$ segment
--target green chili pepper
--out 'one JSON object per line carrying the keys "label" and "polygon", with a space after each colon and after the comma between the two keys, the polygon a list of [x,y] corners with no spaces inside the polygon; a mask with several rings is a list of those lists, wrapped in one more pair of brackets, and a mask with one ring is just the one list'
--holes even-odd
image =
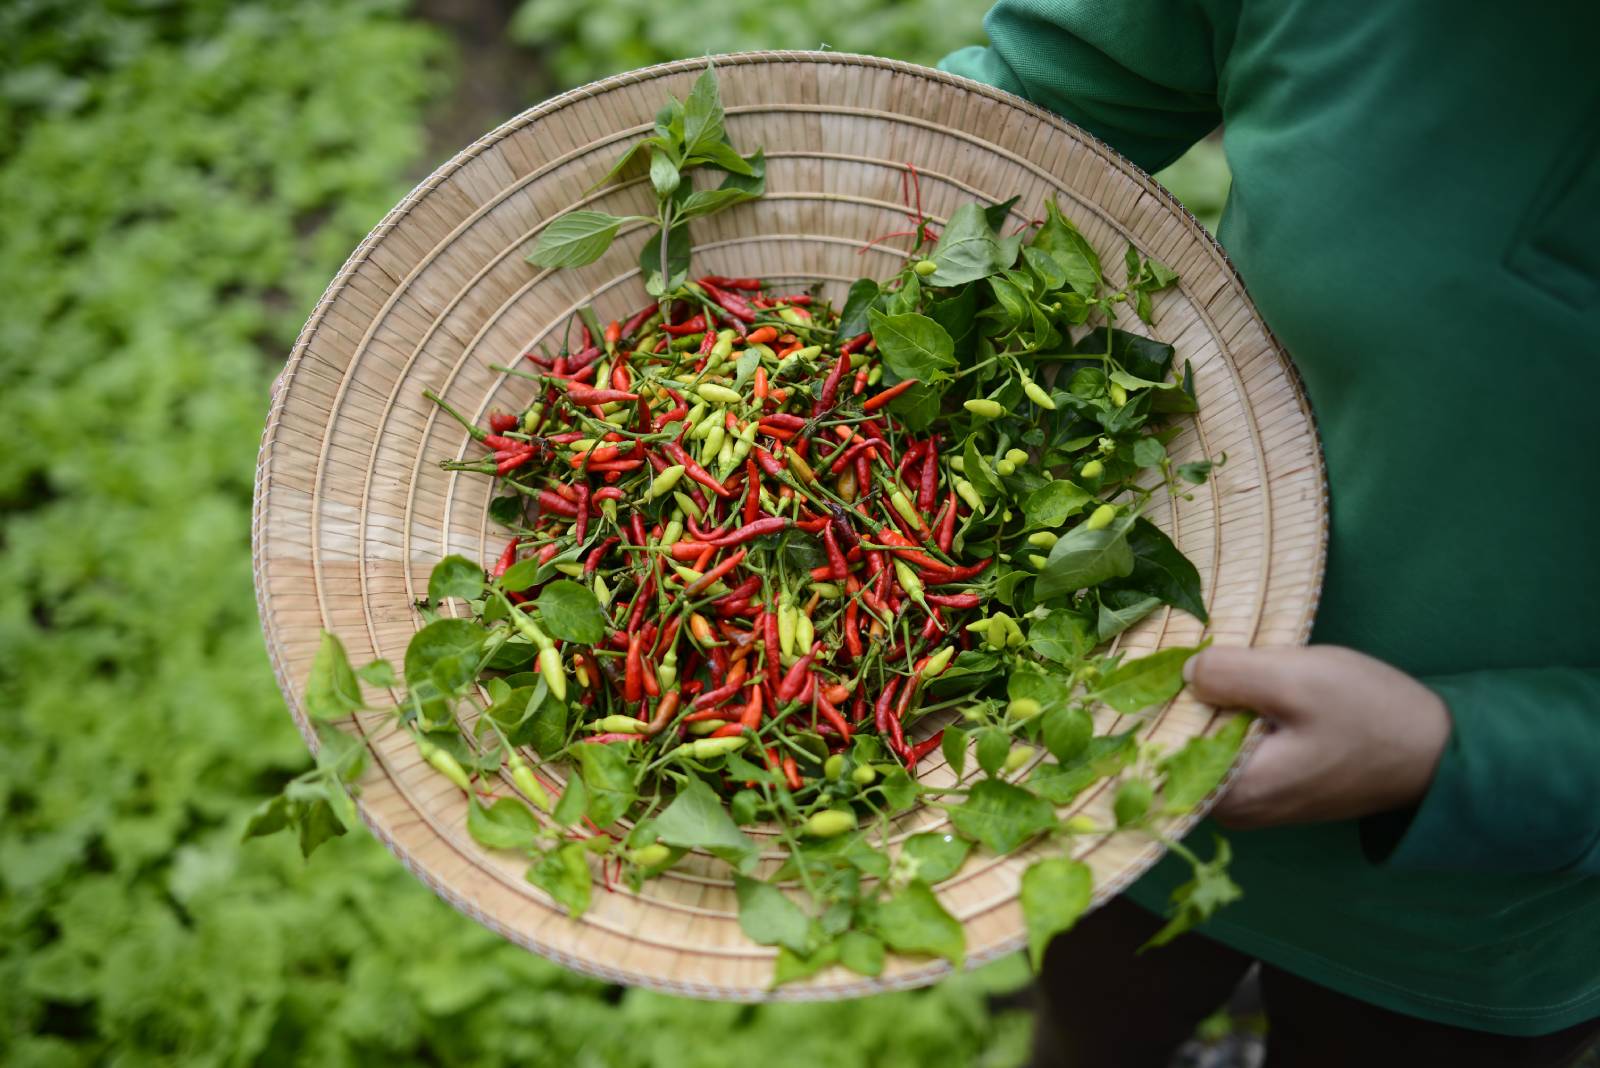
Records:
{"label": "green chili pepper", "polygon": [[1100,460],[1096,459],[1085,463],[1080,469],[1080,474],[1087,479],[1098,479],[1104,473],[1104,465]]}
{"label": "green chili pepper", "polygon": [[918,276],[926,278],[937,272],[940,266],[934,261],[930,259],[922,259],[913,264],[913,270]]}
{"label": "green chili pepper", "polygon": [[1034,753],[1030,746],[1019,745],[1014,747],[1008,752],[1003,769],[1006,773],[1014,772],[1028,762]]}
{"label": "green chili pepper", "polygon": [[921,580],[906,562],[896,557],[894,561],[895,573],[900,586],[911,600],[927,611],[928,607],[924,595],[924,588]]}
{"label": "green chili pepper", "polygon": [[1102,504],[1094,510],[1084,524],[1084,528],[1091,531],[1105,528],[1110,524],[1117,514],[1117,508],[1109,504]]}
{"label": "green chili pepper", "polygon": [[650,501],[672,491],[684,475],[686,469],[684,465],[678,464],[666,468],[656,475],[650,484],[644,497],[644,501]]}
{"label": "green chili pepper", "polygon": [[1006,711],[1007,717],[1014,722],[1021,723],[1036,717],[1043,711],[1043,707],[1038,700],[1030,698],[1017,698],[1008,703]]}
{"label": "green chili pepper", "polygon": [[1029,545],[1046,550],[1050,550],[1059,539],[1058,535],[1051,531],[1037,531],[1029,536],[1027,540]]}
{"label": "green chili pepper", "polygon": [[567,695],[567,679],[560,651],[551,645],[541,649],[537,657],[540,674],[545,680],[552,694],[559,700],[564,701]]}
{"label": "green chili pepper", "polygon": [[1026,375],[1021,375],[1025,395],[1041,408],[1053,411],[1056,407],[1056,403],[1047,391]]}
{"label": "green chili pepper", "polygon": [[954,481],[954,487],[957,493],[968,506],[975,512],[981,512],[983,508],[983,502],[975,487],[967,479],[957,477]]}
{"label": "green chili pepper", "polygon": [[1005,409],[999,402],[987,399],[970,399],[964,402],[964,408],[973,414],[985,419],[996,419],[1005,414]]}
{"label": "green chili pepper", "polygon": [[672,849],[666,845],[658,842],[629,851],[626,855],[628,860],[639,868],[652,869],[667,863],[672,858]]}
{"label": "green chili pepper", "polygon": [[843,773],[845,759],[842,753],[834,753],[828,757],[824,764],[824,776],[829,780],[837,781]]}
{"label": "green chili pepper", "polygon": [[714,404],[733,405],[742,404],[744,399],[740,393],[728,387],[713,383],[702,383],[697,387],[696,391],[701,398]]}
{"label": "green chili pepper", "polygon": [[857,825],[855,814],[849,810],[831,809],[815,813],[801,825],[801,832],[807,836],[821,838],[832,838],[853,830]]}
{"label": "green chili pepper", "polygon": [[507,760],[513,783],[534,806],[546,812],[551,810],[552,802],[547,792],[531,769],[519,754],[512,750]]}
{"label": "green chili pepper", "polygon": [[704,760],[730,754],[744,748],[750,739],[744,735],[713,738],[703,738],[679,748],[678,753],[687,750],[692,758]]}
{"label": "green chili pepper", "polygon": [[471,792],[470,778],[465,770],[452,754],[419,735],[413,735],[419,753],[428,764],[464,791]]}
{"label": "green chili pepper", "polygon": [[995,467],[996,472],[1002,476],[1009,476],[1014,474],[1016,469],[1016,464],[1008,458],[1002,458],[996,462]]}
{"label": "green chili pepper", "polygon": [[867,786],[874,782],[878,774],[870,765],[860,765],[853,770],[851,777],[853,782],[861,786]]}

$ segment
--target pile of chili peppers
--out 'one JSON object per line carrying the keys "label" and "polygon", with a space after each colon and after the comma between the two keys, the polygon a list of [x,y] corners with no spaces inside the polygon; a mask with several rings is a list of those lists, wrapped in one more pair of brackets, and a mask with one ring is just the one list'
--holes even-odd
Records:
{"label": "pile of chili peppers", "polygon": [[[905,727],[918,713],[923,686],[971,643],[963,617],[982,603],[972,584],[992,562],[953,556],[958,525],[980,501],[941,452],[938,436],[910,434],[887,408],[915,379],[882,387],[883,370],[870,334],[837,337],[838,314],[808,294],[767,295],[760,279],[709,276],[688,287],[696,299],[673,302],[665,319],[657,303],[603,329],[586,314],[573,347],[559,355],[527,352],[540,392],[520,415],[495,410],[479,428],[433,396],[490,454],[444,466],[496,476],[526,503],[521,526],[491,570],[497,578],[526,556],[589,585],[608,614],[607,638],[594,647],[567,649],[586,719],[581,744],[685,746],[705,759],[754,744],[794,791],[805,784],[794,736],[808,733],[836,752],[860,732],[873,732],[909,768],[940,744],[940,733],[912,744]],[[538,590],[513,595],[522,604]]]}

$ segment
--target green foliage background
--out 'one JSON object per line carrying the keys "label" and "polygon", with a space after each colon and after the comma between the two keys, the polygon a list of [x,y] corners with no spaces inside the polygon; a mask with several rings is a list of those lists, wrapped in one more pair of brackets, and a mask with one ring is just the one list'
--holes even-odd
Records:
{"label": "green foliage background", "polygon": [[[461,73],[449,39],[398,2],[17,0],[0,9],[0,454],[0,1062],[10,1065],[500,1063],[625,1066],[1017,1064],[1025,1053],[1026,1019],[988,1010],[986,994],[1022,982],[1017,960],[919,992],[839,1005],[748,1007],[698,1004],[591,983],[506,944],[441,904],[370,837],[350,835],[303,864],[288,839],[239,844],[246,813],[306,761],[266,663],[250,585],[249,490],[269,383],[326,280],[357,241],[429,166],[425,121]],[[833,45],[927,60],[976,36],[980,6],[965,0],[816,0],[784,7],[734,0],[719,20],[630,0],[535,0],[520,9],[510,31],[539,48],[550,88],[662,58],[736,47]]]}

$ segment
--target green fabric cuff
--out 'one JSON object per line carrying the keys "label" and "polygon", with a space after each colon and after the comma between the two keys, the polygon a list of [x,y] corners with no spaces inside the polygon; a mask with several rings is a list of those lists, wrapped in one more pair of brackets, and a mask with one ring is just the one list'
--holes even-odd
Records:
{"label": "green fabric cuff", "polygon": [[1395,868],[1511,872],[1600,872],[1600,672],[1553,668],[1474,673],[1421,680],[1445,701],[1453,722],[1452,733],[1428,791],[1413,812],[1385,814],[1362,822],[1362,837],[1369,856]]}

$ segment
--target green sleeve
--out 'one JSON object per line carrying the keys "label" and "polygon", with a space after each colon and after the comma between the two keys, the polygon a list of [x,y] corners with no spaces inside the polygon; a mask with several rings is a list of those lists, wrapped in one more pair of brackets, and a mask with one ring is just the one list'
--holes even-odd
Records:
{"label": "green sleeve", "polygon": [[1362,829],[1371,853],[1387,865],[1401,868],[1525,872],[1600,874],[1600,671],[1559,668],[1477,672],[1422,680],[1446,701],[1453,723],[1452,733],[1429,790],[1410,817],[1369,824]]}
{"label": "green sleeve", "polygon": [[983,20],[992,46],[964,48],[942,59],[941,69],[1007,90],[1081,125],[1147,170],[1159,170],[1216,127],[1221,120],[1219,83],[1237,19],[1236,0],[1151,0],[1141,3],[1099,0],[1000,0]]}

